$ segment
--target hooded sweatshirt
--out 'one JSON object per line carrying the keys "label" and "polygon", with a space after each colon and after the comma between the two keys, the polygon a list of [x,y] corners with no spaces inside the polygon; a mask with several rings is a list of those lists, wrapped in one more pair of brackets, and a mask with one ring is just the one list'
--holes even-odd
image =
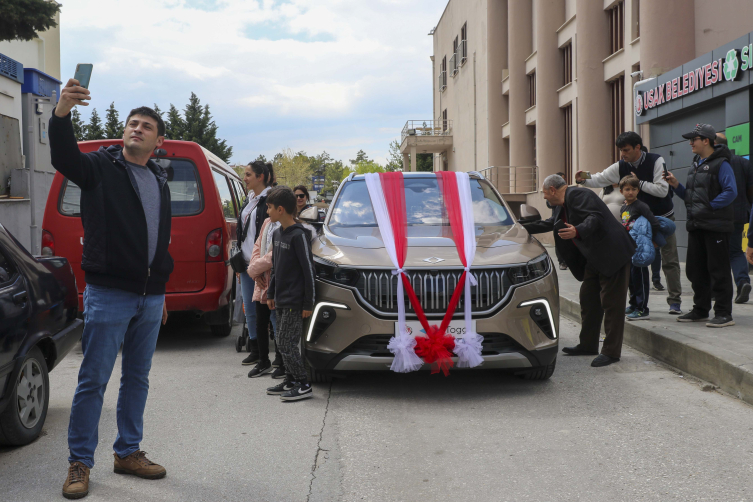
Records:
{"label": "hooded sweatshirt", "polygon": [[266,297],[275,301],[275,309],[312,310],[315,301],[314,264],[309,240],[311,236],[301,224],[294,224],[285,229],[280,227],[275,230],[273,235],[272,270],[269,286]]}

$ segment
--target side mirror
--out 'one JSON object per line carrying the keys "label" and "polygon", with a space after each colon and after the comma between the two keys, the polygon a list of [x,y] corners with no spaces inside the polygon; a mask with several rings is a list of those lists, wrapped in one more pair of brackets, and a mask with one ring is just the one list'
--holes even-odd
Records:
{"label": "side mirror", "polygon": [[313,206],[303,210],[298,216],[299,219],[305,222],[310,223],[319,223],[319,218],[318,207]]}
{"label": "side mirror", "polygon": [[519,219],[519,223],[528,223],[542,220],[539,211],[534,207],[525,203],[520,206],[520,212],[521,216]]}

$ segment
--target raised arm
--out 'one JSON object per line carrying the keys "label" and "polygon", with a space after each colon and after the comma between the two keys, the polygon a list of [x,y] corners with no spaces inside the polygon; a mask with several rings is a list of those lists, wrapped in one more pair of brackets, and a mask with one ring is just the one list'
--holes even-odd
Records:
{"label": "raised arm", "polygon": [[619,169],[619,163],[615,163],[606,168],[603,172],[592,174],[592,179],[586,179],[581,177],[582,171],[578,171],[575,176],[576,182],[586,187],[597,188],[605,187],[620,182]]}

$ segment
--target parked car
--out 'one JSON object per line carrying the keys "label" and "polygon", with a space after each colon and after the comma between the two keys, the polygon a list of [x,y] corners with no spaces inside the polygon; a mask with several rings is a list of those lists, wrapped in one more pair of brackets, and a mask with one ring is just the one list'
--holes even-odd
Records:
{"label": "parked car", "polygon": [[[215,336],[229,336],[232,326],[235,285],[232,271],[226,262],[234,250],[237,217],[245,191],[240,178],[233,169],[216,156],[196,143],[166,140],[152,159],[167,171],[171,198],[172,221],[169,251],[174,261],[174,270],[166,287],[166,302],[168,311],[188,311],[204,319]],[[56,173],[48,196],[43,223],[42,254],[65,256],[72,265],[78,284],[79,306],[83,308],[84,273],[81,268],[84,233],[80,217],[80,188],[60,174]],[[122,139],[79,142],[81,152],[95,151],[101,147],[122,144]]]}
{"label": "parked car", "polygon": [[23,445],[33,441],[39,434],[45,422],[49,399],[49,373],[80,340],[84,322],[77,318],[76,280],[70,265],[64,257],[33,257],[0,223],[0,444]]}
{"label": "parked car", "polygon": [[[397,328],[397,279],[376,222],[363,175],[350,175],[339,187],[326,218],[312,244],[316,273],[316,303],[303,343],[306,364],[312,381],[326,380],[334,372],[352,370],[388,370],[394,358],[386,346]],[[548,379],[554,371],[558,347],[559,301],[556,272],[544,247],[524,229],[496,189],[478,173],[470,173],[478,249],[471,270],[479,285],[472,288],[472,313],[476,331],[484,337],[481,369],[509,369],[525,378],[539,380]],[[408,223],[408,250],[405,268],[430,322],[440,324],[463,268],[454,242],[449,233],[449,223],[443,218],[436,175],[430,173],[404,173]],[[408,328],[417,333],[422,330],[410,303],[406,301]],[[462,297],[449,328],[464,329]],[[315,225],[316,214],[300,216]]]}

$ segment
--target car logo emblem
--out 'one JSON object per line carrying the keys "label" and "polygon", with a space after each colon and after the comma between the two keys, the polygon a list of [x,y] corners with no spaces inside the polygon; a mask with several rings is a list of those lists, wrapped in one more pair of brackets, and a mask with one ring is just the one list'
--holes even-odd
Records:
{"label": "car logo emblem", "polygon": [[423,260],[425,262],[432,263],[430,264],[435,264],[446,260],[439,258],[435,257],[431,257]]}

